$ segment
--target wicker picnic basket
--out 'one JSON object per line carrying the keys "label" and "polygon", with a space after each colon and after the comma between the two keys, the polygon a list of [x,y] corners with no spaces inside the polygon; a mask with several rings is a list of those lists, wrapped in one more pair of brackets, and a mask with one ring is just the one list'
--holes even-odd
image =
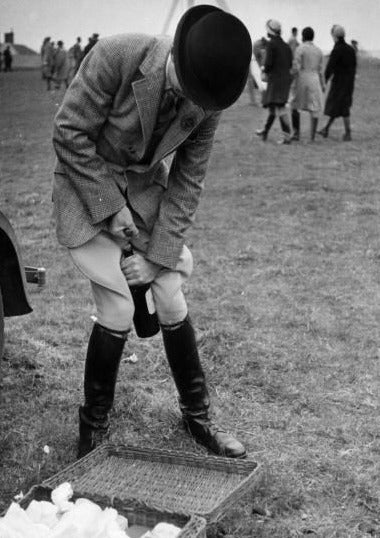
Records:
{"label": "wicker picnic basket", "polygon": [[63,482],[70,482],[74,491],[75,497],[87,497],[103,507],[112,506],[128,518],[130,524],[144,525],[150,528],[161,521],[175,524],[181,528],[180,538],[206,538],[206,524],[216,522],[238,500],[254,487],[257,477],[258,464],[251,460],[239,460],[166,450],[159,450],[107,443],[102,445],[83,458],[67,467],[31,490],[22,502],[28,504],[32,498],[37,500],[49,498],[52,490]]}

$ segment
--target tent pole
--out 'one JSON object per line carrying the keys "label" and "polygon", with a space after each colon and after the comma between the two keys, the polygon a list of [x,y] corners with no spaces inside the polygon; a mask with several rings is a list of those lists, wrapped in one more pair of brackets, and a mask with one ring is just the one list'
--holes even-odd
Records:
{"label": "tent pole", "polygon": [[179,0],[172,0],[172,4],[167,17],[165,23],[163,27],[162,34],[166,34],[167,32],[174,13],[177,6],[179,2]]}

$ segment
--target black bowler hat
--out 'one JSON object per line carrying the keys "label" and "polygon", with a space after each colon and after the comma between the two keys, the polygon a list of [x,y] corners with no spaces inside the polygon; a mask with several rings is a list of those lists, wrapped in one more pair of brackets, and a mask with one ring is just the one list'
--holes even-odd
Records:
{"label": "black bowler hat", "polygon": [[242,22],[234,16],[218,8],[208,5],[198,5],[187,10],[180,20],[175,33],[173,48],[173,55],[176,73],[177,77],[185,96],[201,107],[211,110],[222,110],[233,104],[238,98],[246,85],[252,53],[252,42],[248,31]]}

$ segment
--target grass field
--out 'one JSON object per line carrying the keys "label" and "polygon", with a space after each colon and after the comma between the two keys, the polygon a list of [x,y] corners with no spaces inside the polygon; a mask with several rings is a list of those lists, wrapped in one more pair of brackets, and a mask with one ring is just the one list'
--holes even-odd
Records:
{"label": "grass field", "polygon": [[[195,271],[186,291],[214,403],[214,415],[245,443],[251,457],[261,463],[263,471],[256,491],[230,510],[219,524],[209,529],[209,537],[237,537],[283,538],[304,536],[355,538],[380,535],[380,432],[379,409],[380,355],[380,185],[379,180],[380,98],[378,88],[380,62],[361,60],[352,113],[353,142],[342,143],[343,126],[340,120],[333,126],[330,137],[308,145],[308,116],[302,116],[302,141],[290,146],[277,146],[280,131],[277,123],[266,144],[254,138],[267,113],[260,108],[250,106],[247,93],[226,113],[218,131],[203,199],[187,241],[195,260]],[[56,241],[51,202],[51,182],[54,157],[51,141],[52,120],[63,93],[47,93],[38,71],[0,73],[0,208],[10,219],[17,233],[25,264],[46,267],[48,281],[44,288],[28,285],[33,314],[6,319],[5,355],[1,361],[0,396],[0,511],[8,505],[12,497],[74,461],[77,432],[77,406],[81,402],[83,366],[93,307],[89,287]],[[174,387],[166,363],[159,335],[145,342],[132,335],[124,356],[137,353],[138,363],[122,363],[113,418],[112,439],[126,443],[204,452],[182,432]],[[44,445],[50,446],[50,455],[43,452]]]}

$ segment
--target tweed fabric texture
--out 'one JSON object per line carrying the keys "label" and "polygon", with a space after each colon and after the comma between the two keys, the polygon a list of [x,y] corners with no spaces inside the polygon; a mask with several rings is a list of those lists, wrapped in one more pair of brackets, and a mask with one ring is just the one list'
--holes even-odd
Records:
{"label": "tweed fabric texture", "polygon": [[[193,221],[203,187],[208,162],[220,114],[204,110],[186,99],[182,102],[176,116],[159,142],[149,163],[145,159],[156,123],[165,83],[165,66],[171,46],[171,38],[146,36],[141,34],[127,34],[101,39],[85,58],[77,74],[65,95],[54,122],[53,142],[58,159],[53,186],[53,197],[59,242],[70,249],[83,244],[102,230],[107,230],[110,218],[126,204],[139,216],[150,236],[146,257],[153,262],[174,270],[184,244],[186,231]],[[171,156],[170,168],[165,160]]]}

